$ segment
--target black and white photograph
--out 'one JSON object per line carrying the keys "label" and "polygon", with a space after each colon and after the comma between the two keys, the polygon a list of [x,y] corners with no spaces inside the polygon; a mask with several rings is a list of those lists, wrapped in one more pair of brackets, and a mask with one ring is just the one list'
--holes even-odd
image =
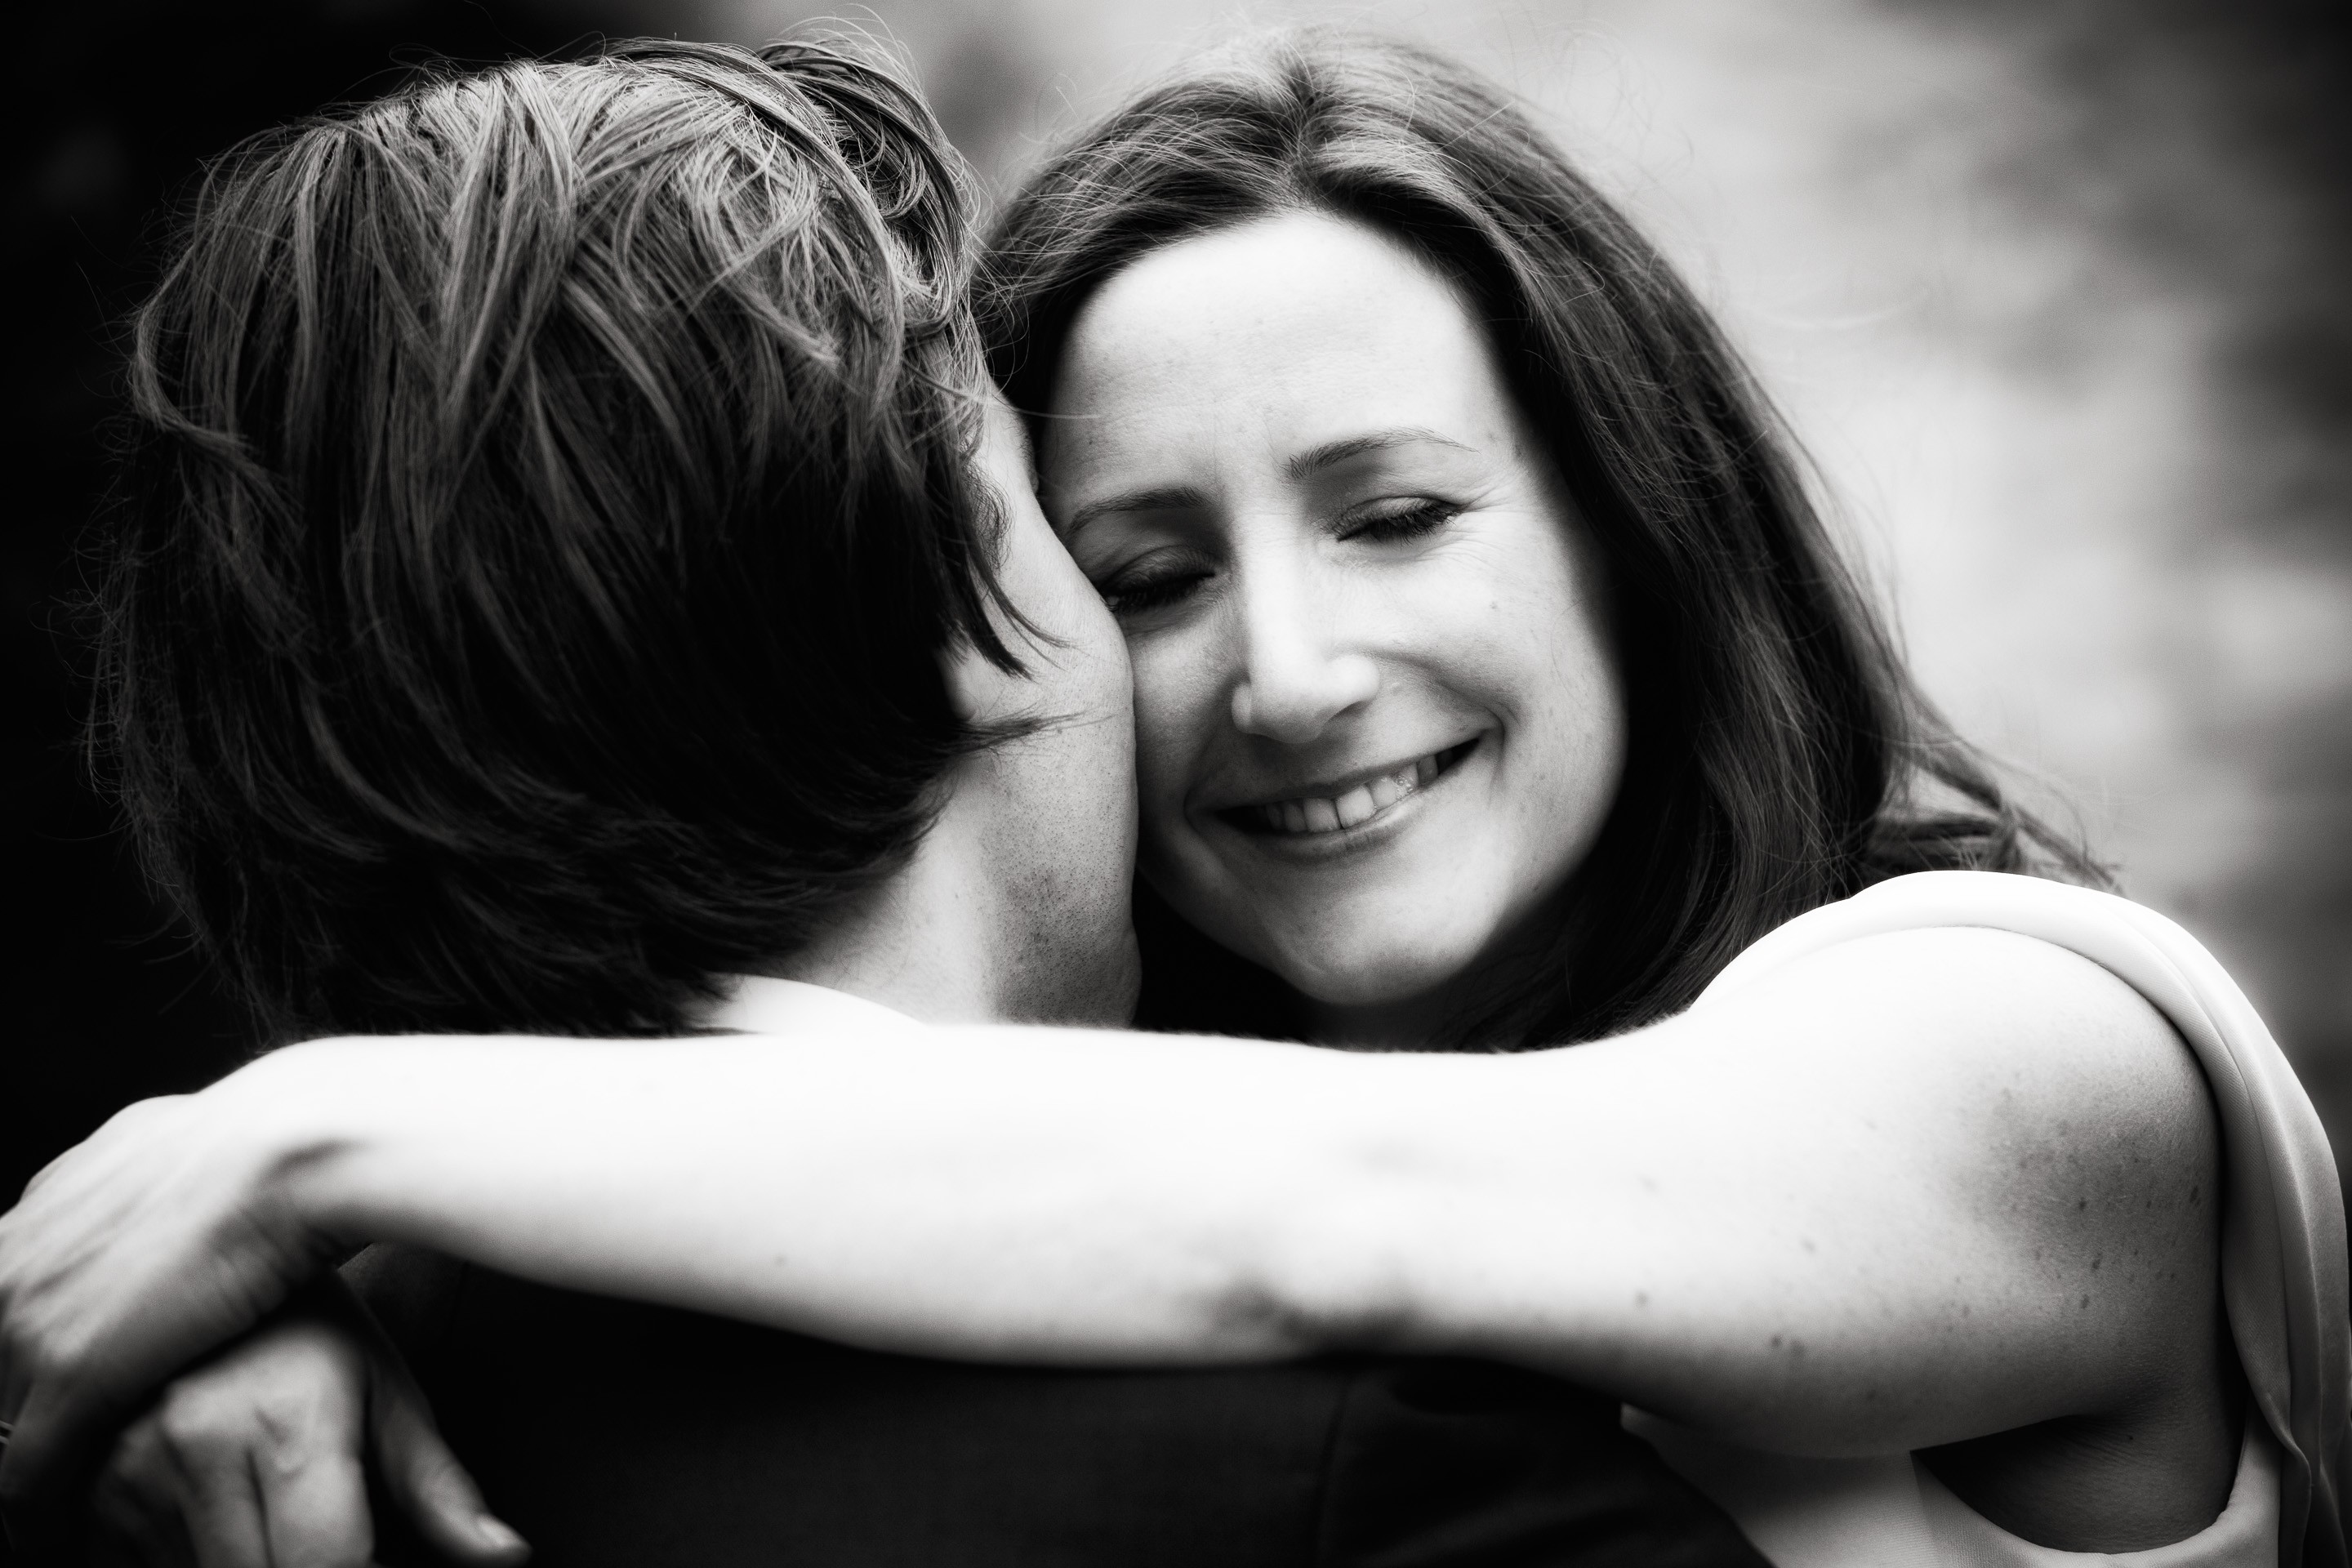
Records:
{"label": "black and white photograph", "polygon": [[86,0],[23,16],[6,150],[7,730],[16,1015],[0,1045],[0,1564],[97,1568],[2352,1568],[2352,1312],[2342,1171],[2352,1144],[2352,12],[2335,0]]}

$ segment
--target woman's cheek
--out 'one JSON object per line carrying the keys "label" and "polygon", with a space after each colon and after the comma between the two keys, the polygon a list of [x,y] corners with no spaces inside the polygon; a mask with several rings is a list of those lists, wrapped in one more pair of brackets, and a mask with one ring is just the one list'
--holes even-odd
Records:
{"label": "woman's cheek", "polygon": [[1213,682],[1202,679],[1202,650],[1187,647],[1185,638],[1131,635],[1129,651],[1134,684],[1137,783],[1144,858],[1165,868],[1176,846],[1171,841],[1190,833],[1182,812],[1193,772],[1214,738]]}

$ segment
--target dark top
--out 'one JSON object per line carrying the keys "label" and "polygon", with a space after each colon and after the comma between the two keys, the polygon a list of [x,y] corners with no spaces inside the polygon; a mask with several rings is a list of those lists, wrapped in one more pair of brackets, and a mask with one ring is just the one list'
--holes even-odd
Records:
{"label": "dark top", "polygon": [[963,1364],[868,1352],[707,1316],[547,1289],[488,1271],[403,1258],[360,1282],[416,1366],[448,1436],[498,1511],[534,1545],[533,1568],[1499,1568],[1503,1565],[1765,1565],[1729,1521],[1620,1426],[1616,1403],[1541,1376],[1466,1361],[1333,1358],[1289,1365],[1178,1372],[1048,1370]]}

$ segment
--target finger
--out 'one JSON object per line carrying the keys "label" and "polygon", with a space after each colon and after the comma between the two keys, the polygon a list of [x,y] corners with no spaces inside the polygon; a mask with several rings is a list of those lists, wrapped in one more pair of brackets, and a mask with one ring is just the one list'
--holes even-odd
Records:
{"label": "finger", "polygon": [[[151,1330],[171,1329],[174,1305],[166,1301],[129,1310],[107,1326],[111,1332],[100,1353],[73,1337],[50,1334],[51,1348],[37,1356],[14,1345],[5,1371],[9,1394],[21,1400],[5,1448],[0,1448],[0,1508],[16,1530],[19,1521],[44,1539],[53,1532],[60,1517],[69,1517],[105,1452],[108,1440],[134,1416],[184,1356]],[[254,1300],[231,1300],[232,1292],[209,1292],[220,1308],[205,1331],[230,1337],[242,1331],[260,1305]],[[184,1348],[204,1349],[200,1341]]]}
{"label": "finger", "polygon": [[135,1424],[121,1439],[91,1492],[87,1548],[92,1568],[194,1568],[194,1550],[182,1521],[175,1471],[164,1456],[154,1422],[150,1417]]}
{"label": "finger", "polygon": [[488,1564],[517,1564],[529,1557],[530,1549],[518,1533],[488,1511],[475,1483],[437,1430],[421,1394],[404,1378],[385,1377],[377,1386],[373,1432],[379,1477],[388,1500],[429,1546],[457,1562]]}
{"label": "finger", "polygon": [[263,1527],[272,1568],[365,1568],[373,1557],[373,1536],[364,1471],[357,1454],[322,1451],[306,1447],[266,1447],[253,1456],[253,1479],[260,1500]]}
{"label": "finger", "polygon": [[170,1450],[179,1467],[178,1510],[198,1568],[272,1568],[264,1508],[249,1450],[223,1445],[175,1446]]}
{"label": "finger", "polygon": [[200,1568],[362,1568],[371,1558],[373,1532],[362,1462],[364,1375],[358,1357],[320,1327],[298,1321],[264,1332],[175,1385],[158,1409],[163,1436],[178,1468],[178,1494]]}

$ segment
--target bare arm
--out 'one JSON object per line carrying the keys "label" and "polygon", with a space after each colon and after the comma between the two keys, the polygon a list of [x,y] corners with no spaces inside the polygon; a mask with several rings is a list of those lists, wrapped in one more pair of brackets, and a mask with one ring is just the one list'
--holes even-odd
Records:
{"label": "bare arm", "polygon": [[2213,1279],[2215,1147],[2201,1079],[2165,1022],[2132,992],[2086,962],[2023,937],[1948,930],[1870,938],[1815,955],[1720,1006],[1599,1045],[1511,1058],[1353,1054],[1224,1041],[1019,1029],[912,1030],[859,1042],[707,1040],[648,1049],[542,1041],[446,1044],[463,1067],[430,1071],[426,1042],[328,1044],[287,1055],[253,1085],[331,1131],[281,1184],[308,1223],[333,1234],[425,1244],[560,1284],[656,1299],[886,1348],[992,1359],[1237,1361],[1365,1346],[1484,1354],[1543,1366],[1727,1436],[1828,1453],[1912,1448],[2131,1401],[2181,1342],[2170,1321]]}
{"label": "bare arm", "polygon": [[[1801,1452],[1916,1448],[2048,1421],[2140,1421],[2196,1400],[2215,1339],[2214,1141],[2201,1079],[2162,1019],[2105,971],[2053,947],[1990,931],[1935,931],[1868,938],[1814,955],[1713,1007],[1611,1042],[1521,1057],[1362,1056],[1248,1043],[1026,1029],[826,1028],[793,1040],[700,1039],[657,1046],[525,1040],[329,1041],[286,1051],[157,1116],[186,1118],[184,1143],[236,1150],[256,1255],[295,1260],[362,1237],[429,1245],[551,1283],[662,1300],[887,1348],[992,1359],[1234,1362],[1352,1345],[1488,1354],[1552,1369],[1703,1428]],[[107,1150],[52,1173],[57,1205],[98,1217]],[[39,1275],[0,1232],[0,1279],[12,1334]],[[162,1332],[150,1357],[188,1353]]]}

